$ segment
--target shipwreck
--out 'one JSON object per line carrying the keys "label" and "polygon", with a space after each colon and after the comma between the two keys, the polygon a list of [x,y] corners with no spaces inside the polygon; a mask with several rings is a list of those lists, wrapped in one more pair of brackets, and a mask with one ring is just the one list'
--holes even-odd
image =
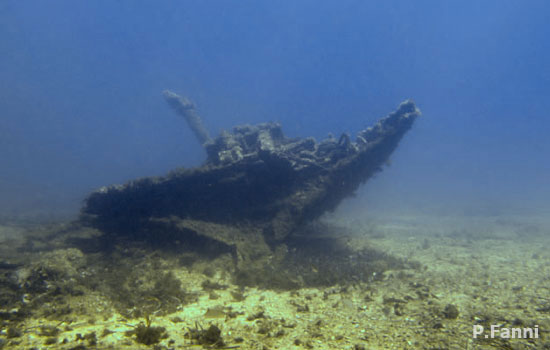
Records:
{"label": "shipwreck", "polygon": [[319,142],[312,138],[287,138],[278,123],[235,126],[231,132],[225,131],[213,139],[203,126],[194,104],[186,98],[165,90],[164,95],[167,102],[179,115],[183,116],[206,152],[207,158],[202,166],[190,169],[177,169],[165,176],[136,179],[125,184],[103,187],[89,195],[81,212],[81,218],[92,225],[113,235],[139,236],[145,232],[151,236],[161,227],[168,228],[182,237],[203,237],[231,248],[238,265],[270,255],[278,246],[283,245],[296,230],[334,208],[345,198],[352,195],[359,186],[380,171],[420,113],[412,100],[403,101],[395,111],[380,119],[372,126],[360,131],[353,140],[345,133],[338,138],[328,137]]}

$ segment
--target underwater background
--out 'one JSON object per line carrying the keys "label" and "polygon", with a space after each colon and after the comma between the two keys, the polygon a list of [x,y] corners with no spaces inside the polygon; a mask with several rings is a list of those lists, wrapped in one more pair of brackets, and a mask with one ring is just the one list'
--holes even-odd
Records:
{"label": "underwater background", "polygon": [[175,167],[200,165],[206,155],[185,124],[166,105],[160,93],[168,88],[192,98],[212,135],[238,124],[279,121],[288,136],[324,138],[328,134],[355,133],[395,108],[404,99],[413,98],[424,114],[393,156],[391,166],[364,187],[354,201],[346,204],[353,208],[410,211],[422,210],[483,212],[490,211],[530,211],[548,208],[550,168],[549,155],[550,105],[550,26],[546,18],[550,5],[545,1],[381,1],[95,1],[91,2],[3,0],[0,4],[0,107],[0,162],[0,214],[8,216],[72,217],[77,213],[86,194],[98,187],[143,176],[160,175]]}
{"label": "underwater background", "polygon": [[[0,0],[0,349],[156,349],[326,349],[489,350],[550,349],[550,137],[550,1],[428,1],[290,1]],[[189,98],[213,138],[236,125],[280,122],[286,140],[274,124],[243,127],[215,140],[228,141],[201,146],[186,121],[175,113],[184,101],[165,89]],[[503,330],[517,329],[521,337],[487,336],[494,325]],[[355,194],[321,217],[364,179],[369,179]],[[384,162],[383,171],[369,178]]]}

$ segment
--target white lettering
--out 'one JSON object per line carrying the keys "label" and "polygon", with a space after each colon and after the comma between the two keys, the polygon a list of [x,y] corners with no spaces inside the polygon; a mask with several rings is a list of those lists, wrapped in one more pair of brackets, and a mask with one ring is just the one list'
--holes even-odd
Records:
{"label": "white lettering", "polygon": [[[531,328],[524,328],[523,331],[523,338],[533,338],[533,329]],[[520,330],[521,332],[521,329]],[[521,335],[520,336],[521,338]]]}
{"label": "white lettering", "polygon": [[500,329],[499,331],[500,325],[491,325],[491,329],[490,336],[491,338],[495,338],[500,331]]}
{"label": "white lettering", "polygon": [[513,338],[517,338],[521,339],[522,337],[522,329],[524,334],[525,332],[525,327],[524,329],[520,328],[512,328],[511,333],[511,337]]}
{"label": "white lettering", "polygon": [[[539,339],[539,326],[520,328],[512,328],[500,327],[503,325],[490,325],[490,333],[484,335],[485,338],[489,338],[514,339]],[[481,325],[473,325],[473,330],[472,335],[475,340],[484,333],[484,327]]]}
{"label": "white lettering", "polygon": [[484,329],[485,328],[481,325],[473,325],[473,338],[476,339],[478,335],[481,335],[483,333]]}

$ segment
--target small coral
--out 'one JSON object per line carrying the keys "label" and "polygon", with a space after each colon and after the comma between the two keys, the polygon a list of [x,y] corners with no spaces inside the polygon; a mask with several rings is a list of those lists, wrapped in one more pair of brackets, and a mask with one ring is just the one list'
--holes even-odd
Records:
{"label": "small coral", "polygon": [[141,344],[150,345],[156,344],[160,342],[160,340],[168,337],[165,327],[155,327],[151,326],[151,320],[149,317],[145,317],[146,323],[140,323],[135,329],[125,334],[130,335],[136,335],[136,341]]}
{"label": "small coral", "polygon": [[221,348],[225,346],[225,343],[221,335],[221,331],[218,327],[214,325],[210,325],[210,326],[207,330],[201,329],[196,329],[198,328],[192,329],[190,327],[187,337],[194,341],[200,345],[204,345],[216,348]]}
{"label": "small coral", "polygon": [[166,331],[164,327],[152,327],[141,324],[135,329],[136,341],[139,343],[147,345],[152,345],[158,343],[162,338],[166,337]]}

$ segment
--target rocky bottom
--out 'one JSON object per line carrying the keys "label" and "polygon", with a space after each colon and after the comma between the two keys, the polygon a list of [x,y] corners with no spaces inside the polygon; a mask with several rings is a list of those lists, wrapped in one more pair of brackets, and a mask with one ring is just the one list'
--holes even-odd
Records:
{"label": "rocky bottom", "polygon": [[[251,276],[242,277],[234,270],[232,254],[210,254],[173,244],[154,247],[149,243],[128,241],[106,242],[98,232],[71,224],[26,224],[6,222],[0,226],[0,348],[13,349],[362,349],[550,349],[550,226],[546,215],[437,217],[396,215],[391,217],[366,217],[361,220],[325,219],[342,230],[330,230],[340,246],[350,248],[347,260],[341,255],[336,258],[319,246],[311,245],[309,252],[289,243],[284,254],[290,263],[276,279],[276,271],[265,271],[273,276],[273,286],[255,284]],[[327,271],[334,275],[342,272],[343,279],[326,278]],[[491,338],[491,324],[495,331]]]}

